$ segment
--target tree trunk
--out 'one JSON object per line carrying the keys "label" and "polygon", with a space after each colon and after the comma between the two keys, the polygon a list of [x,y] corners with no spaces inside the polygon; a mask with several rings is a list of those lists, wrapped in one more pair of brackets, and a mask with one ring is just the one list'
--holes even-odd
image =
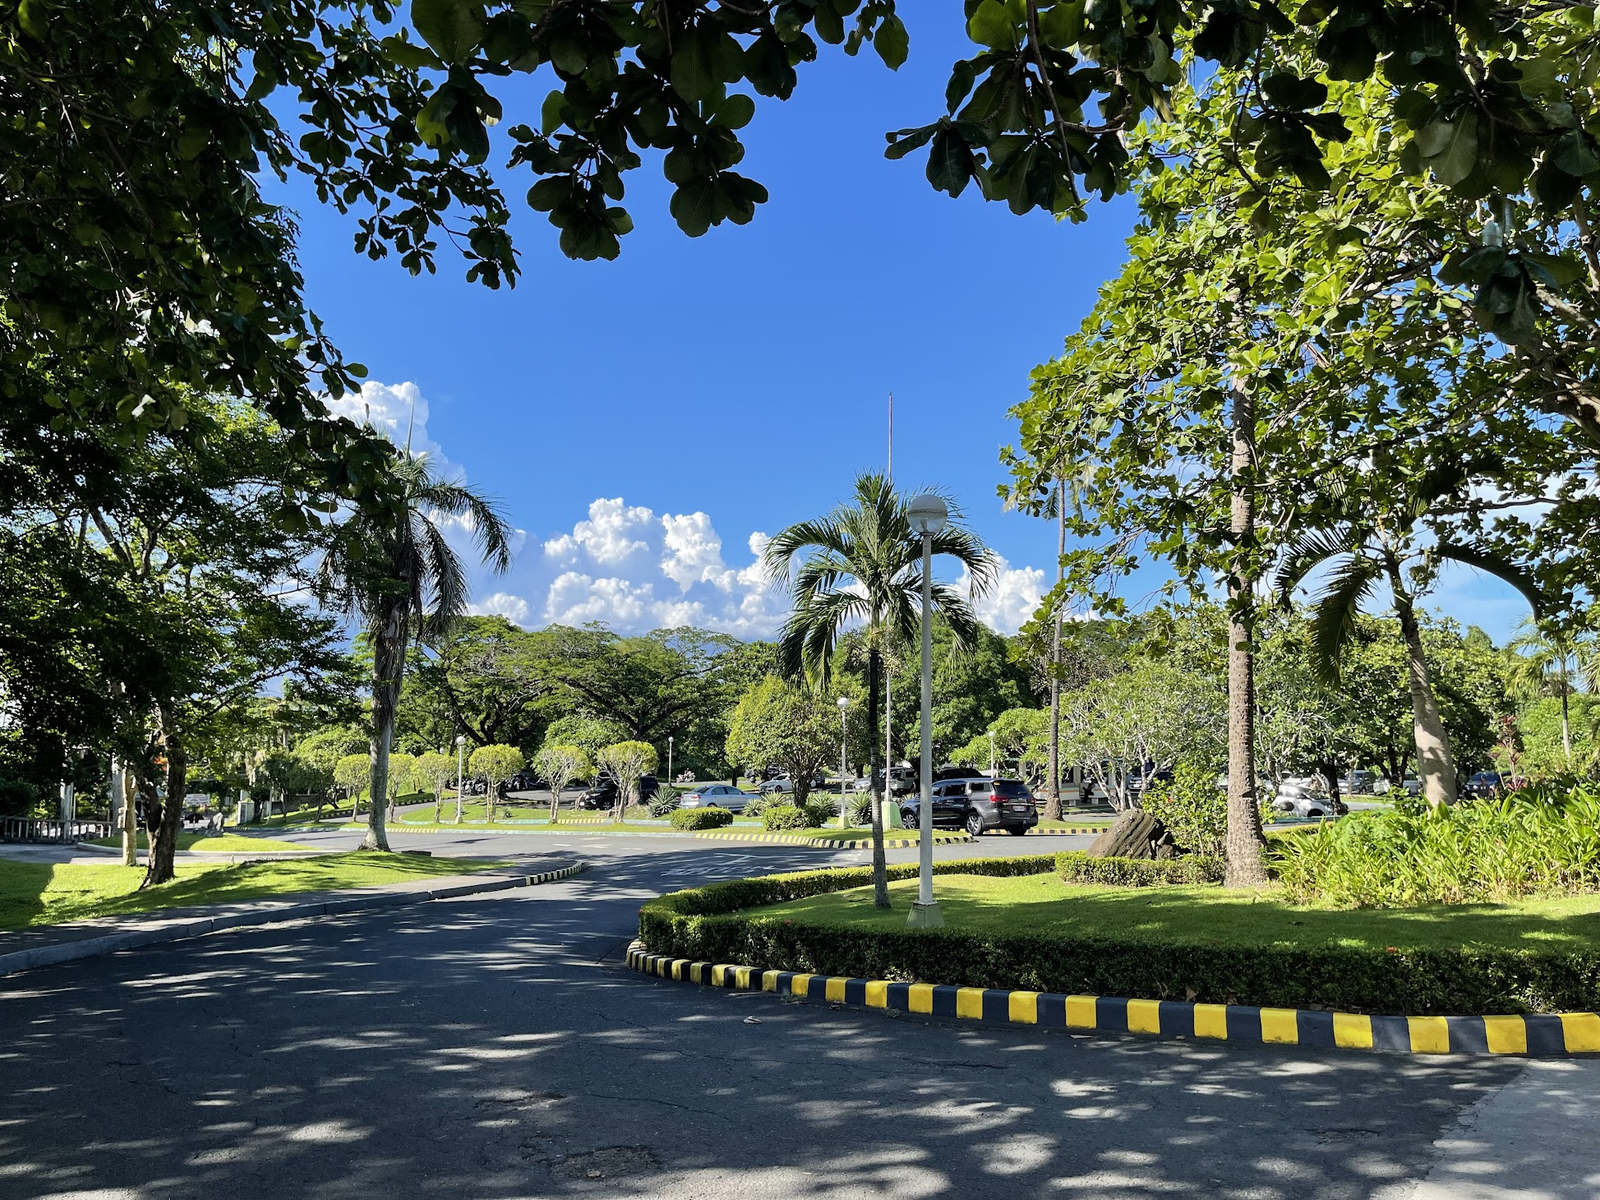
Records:
{"label": "tree trunk", "polygon": [[125,766],[114,758],[112,764],[111,788],[113,801],[121,806],[117,812],[122,838],[122,862],[125,867],[137,867],[137,823],[135,817],[134,805],[129,801]]}
{"label": "tree trunk", "polygon": [[385,825],[385,801],[388,796],[389,757],[393,739],[397,705],[404,664],[407,623],[405,605],[393,605],[374,630],[374,664],[369,821],[361,849],[389,851]]}
{"label": "tree trunk", "polygon": [[1457,775],[1453,755],[1431,685],[1418,623],[1411,596],[1405,591],[1397,568],[1391,564],[1389,574],[1397,614],[1407,648],[1407,671],[1414,716],[1414,739],[1418,763],[1418,772],[1425,799],[1435,808],[1454,801],[1457,793]]}
{"label": "tree trunk", "polygon": [[[873,847],[872,852],[872,865],[875,908],[887,910],[890,906],[887,885],[883,824],[883,802],[888,790],[888,769],[886,764],[880,781],[876,729],[881,663],[880,650],[875,646],[869,650],[867,687],[868,693],[867,724],[872,734],[871,769],[872,789],[871,822]],[[891,723],[886,719],[886,727]]]}
{"label": "tree trunk", "polygon": [[166,774],[166,794],[158,824],[151,835],[146,874],[140,890],[169,881],[175,877],[176,838],[181,826],[181,817],[187,786],[187,746],[181,731],[176,728],[170,712],[158,706],[157,713],[167,761]]}
{"label": "tree trunk", "polygon": [[433,822],[436,826],[442,823],[443,786],[436,786],[436,800],[435,811]]}
{"label": "tree trunk", "polygon": [[[1050,706],[1047,777],[1045,787],[1046,802],[1044,816],[1046,820],[1060,821],[1062,814],[1060,791],[1060,687],[1061,651],[1063,616],[1059,594],[1054,614],[1050,663]],[[1064,500],[1064,473],[1056,476],[1058,521],[1057,588],[1063,583],[1066,528]]]}
{"label": "tree trunk", "polygon": [[1566,656],[1563,652],[1560,662],[1560,688],[1562,737],[1565,761],[1570,771],[1573,765],[1573,760],[1570,731],[1569,702],[1569,689]]}
{"label": "tree trunk", "polygon": [[1265,846],[1258,805],[1255,749],[1255,707],[1253,637],[1254,613],[1254,578],[1237,568],[1240,560],[1253,547],[1255,515],[1252,474],[1255,468],[1255,415],[1253,398],[1237,378],[1232,385],[1231,532],[1236,564],[1228,579],[1229,605],[1228,693],[1228,785],[1225,884],[1230,887],[1261,886],[1268,881],[1261,854]]}

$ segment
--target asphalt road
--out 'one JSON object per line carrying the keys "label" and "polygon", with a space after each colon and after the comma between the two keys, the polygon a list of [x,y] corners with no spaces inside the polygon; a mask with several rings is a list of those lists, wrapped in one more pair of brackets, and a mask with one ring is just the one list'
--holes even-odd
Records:
{"label": "asphalt road", "polygon": [[[505,842],[547,855],[564,841],[596,867],[574,881],[291,927],[246,930],[33,972],[0,981],[0,1197],[321,1197],[659,1197],[706,1200],[760,1197],[1373,1197],[1422,1200],[1598,1196],[1595,1065],[1299,1052],[964,1026],[653,981],[619,963],[643,897],[710,878],[862,859],[860,853],[682,840],[546,836],[471,840],[462,852],[506,854]],[[959,853],[1034,850],[1032,839],[990,838]],[[405,843],[451,849],[448,839],[416,836]]]}

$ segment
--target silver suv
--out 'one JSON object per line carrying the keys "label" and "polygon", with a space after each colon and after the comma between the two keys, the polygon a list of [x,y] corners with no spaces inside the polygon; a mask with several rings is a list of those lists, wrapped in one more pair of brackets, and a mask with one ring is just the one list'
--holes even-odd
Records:
{"label": "silver suv", "polygon": [[[932,823],[935,827],[964,828],[971,836],[979,836],[993,829],[1003,829],[1019,837],[1038,824],[1036,804],[1027,786],[1019,780],[994,779],[982,776],[968,776],[934,783],[932,790]],[[901,812],[903,824],[914,829],[919,823],[919,797],[911,796],[902,801]]]}

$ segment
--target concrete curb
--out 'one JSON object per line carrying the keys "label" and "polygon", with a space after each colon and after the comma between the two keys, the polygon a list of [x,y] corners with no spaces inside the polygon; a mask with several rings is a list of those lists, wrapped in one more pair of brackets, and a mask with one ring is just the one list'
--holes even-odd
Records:
{"label": "concrete curb", "polygon": [[732,989],[765,992],[943,1018],[974,1020],[992,1024],[1043,1025],[1086,1032],[1137,1034],[1163,1038],[1217,1040],[1248,1045],[1281,1044],[1317,1049],[1365,1049],[1427,1054],[1506,1055],[1541,1058],[1600,1053],[1600,1013],[1485,1016],[1396,1016],[1057,994],[871,980],[778,971],[653,955],[636,939],[627,950],[627,966],[661,978]]}
{"label": "concrete curb", "polygon": [[[701,839],[775,843],[833,849],[870,849],[873,843],[871,837],[846,840],[797,836],[781,833],[738,833],[715,830],[711,831],[691,831],[686,835]],[[884,841],[885,848],[905,848],[919,846],[917,837],[886,837]],[[935,839],[935,845],[967,844],[977,840],[969,836],[961,835]]]}
{"label": "concrete curb", "polygon": [[577,862],[568,867],[529,876],[507,877],[435,889],[348,895],[266,909],[176,921],[151,928],[126,930],[69,942],[54,943],[0,955],[0,976],[69,961],[114,953],[129,949],[198,937],[228,929],[265,925],[381,908],[397,907],[434,900],[533,886],[572,877],[585,870],[587,863]]}

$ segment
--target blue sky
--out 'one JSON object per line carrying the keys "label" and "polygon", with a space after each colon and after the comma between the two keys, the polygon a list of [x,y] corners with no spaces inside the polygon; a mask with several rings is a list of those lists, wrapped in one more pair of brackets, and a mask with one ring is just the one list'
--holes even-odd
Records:
{"label": "blue sky", "polygon": [[[1051,356],[1092,305],[1096,287],[1119,268],[1133,207],[1126,199],[1099,206],[1082,226],[932,191],[915,160],[886,161],[883,134],[939,116],[948,64],[968,53],[954,0],[940,0],[949,18],[913,21],[911,61],[893,74],[869,51],[852,60],[826,47],[788,103],[763,102],[746,132],[745,172],[772,194],[751,224],[687,239],[667,215],[668,190],[654,161],[633,173],[625,203],[637,225],[615,263],[572,263],[557,251],[555,231],[522,204],[528,176],[504,172],[524,274],[514,292],[470,285],[444,249],[437,276],[412,277],[393,261],[372,263],[349,248],[353,226],[294,184],[273,194],[299,211],[301,260],[312,304],[348,357],[368,365],[372,415],[402,422],[415,404],[423,441],[503,505],[525,538],[509,576],[476,580],[477,604],[529,625],[600,618],[623,630],[692,622],[751,636],[770,633],[783,609],[752,572],[752,538],[825,511],[844,495],[857,471],[884,466],[887,393],[895,393],[895,480],[906,486],[937,483],[959,496],[970,522],[1009,565],[985,617],[1008,632],[1025,616],[1053,564],[1053,527],[1000,509],[998,448],[1015,437],[1006,409],[1025,395],[1030,367]],[[1522,613],[1501,587],[1464,577],[1447,581],[1436,602],[1500,637]],[[534,119],[546,83],[520,80],[504,92],[508,123]]]}

